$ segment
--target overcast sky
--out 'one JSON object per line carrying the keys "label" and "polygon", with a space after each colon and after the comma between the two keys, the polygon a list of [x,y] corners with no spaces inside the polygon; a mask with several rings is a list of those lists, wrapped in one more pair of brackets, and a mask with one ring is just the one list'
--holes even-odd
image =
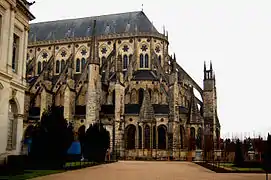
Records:
{"label": "overcast sky", "polygon": [[129,1],[127,0],[105,0],[101,1],[79,0],[36,0],[36,2],[31,8],[31,12],[36,16],[35,22],[92,16],[141,10],[143,4],[143,10],[148,17],[154,24],[157,29],[161,32],[164,24],[169,34],[170,52],[175,52],[178,63],[193,77],[198,84],[202,87],[203,74],[203,62],[212,60],[216,75],[218,102],[218,110],[220,121],[222,127],[221,131],[222,135],[231,137],[232,133],[241,132],[245,135],[253,136],[254,131],[256,135],[260,132],[264,135],[271,130],[270,104],[271,100],[271,83],[270,79],[271,75],[271,67],[270,63],[271,55],[271,13],[270,8],[271,2],[267,0],[256,1],[256,0],[189,0],[168,0],[164,1],[144,0]]}

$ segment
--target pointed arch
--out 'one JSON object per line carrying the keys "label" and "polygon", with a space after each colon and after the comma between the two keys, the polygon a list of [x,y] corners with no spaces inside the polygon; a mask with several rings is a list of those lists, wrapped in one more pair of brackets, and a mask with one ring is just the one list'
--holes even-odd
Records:
{"label": "pointed arch", "polygon": [[125,129],[125,137],[126,143],[125,141],[126,146],[126,149],[135,149],[136,137],[136,127],[133,125],[132,124],[128,125]]}
{"label": "pointed arch", "polygon": [[128,56],[125,54],[123,57],[123,70],[127,70],[128,66]]}
{"label": "pointed arch", "polygon": [[161,55],[158,56],[158,61],[161,66],[163,65],[160,63],[162,63],[161,59]]}
{"label": "pointed arch", "polygon": [[65,60],[63,58],[61,61],[61,72],[63,72],[65,68]]}
{"label": "pointed arch", "polygon": [[143,54],[140,54],[140,68],[144,68],[144,59]]}
{"label": "pointed arch", "polygon": [[150,127],[147,123],[144,128],[144,148],[146,149],[150,149],[150,138],[151,132]]}
{"label": "pointed arch", "polygon": [[167,139],[166,132],[167,134],[167,129],[165,125],[159,125],[158,128],[158,149],[164,149],[164,151],[167,147]]}
{"label": "pointed arch", "polygon": [[[68,55],[70,51],[65,47],[61,47],[57,52],[55,56],[56,57],[58,57],[60,55],[59,59],[60,58],[68,58]],[[62,51],[68,52],[66,53],[68,54],[64,57],[61,56]]]}
{"label": "pointed arch", "polygon": [[86,64],[86,60],[87,59],[83,58],[81,60],[81,71],[82,73]]}
{"label": "pointed arch", "polygon": [[37,68],[37,74],[40,74],[41,73],[42,65],[41,61],[38,61]]}
{"label": "pointed arch", "polygon": [[57,60],[55,66],[55,71],[57,74],[60,73],[60,62],[61,61]]}
{"label": "pointed arch", "polygon": [[[45,49],[42,49],[38,55],[37,56],[37,60],[40,61],[44,61],[45,60],[46,61],[49,57],[50,53]],[[44,54],[42,53],[47,53],[47,55],[48,55],[46,59],[43,59],[42,55]]]}
{"label": "pointed arch", "polygon": [[149,68],[149,55],[147,54],[145,54],[145,60],[144,58],[145,62],[144,61],[145,64],[145,68]]}
{"label": "pointed arch", "polygon": [[115,102],[116,98],[115,100],[116,95],[115,90],[113,90],[112,95],[112,103],[114,106]]}
{"label": "pointed arch", "polygon": [[192,127],[190,129],[190,137],[194,139],[195,139],[196,135],[195,133],[195,129],[196,128]]}
{"label": "pointed arch", "polygon": [[85,56],[87,56],[89,51],[89,50],[85,45],[81,45],[76,51],[75,54],[76,56],[74,57],[80,57],[81,56],[81,52],[84,48],[87,52]]}
{"label": "pointed arch", "polygon": [[142,103],[144,98],[144,89],[140,88],[138,94],[138,104],[141,106]]}

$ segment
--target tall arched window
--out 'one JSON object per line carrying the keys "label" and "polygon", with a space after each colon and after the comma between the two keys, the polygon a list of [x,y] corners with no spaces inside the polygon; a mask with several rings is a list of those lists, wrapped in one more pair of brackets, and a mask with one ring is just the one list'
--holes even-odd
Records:
{"label": "tall arched window", "polygon": [[37,73],[40,74],[41,72],[41,62],[39,60],[38,64]]}
{"label": "tall arched window", "polygon": [[161,55],[159,55],[158,59],[160,66],[161,64]]}
{"label": "tall arched window", "polygon": [[143,54],[140,54],[140,68],[143,68],[144,66],[144,61]]}
{"label": "tall arched window", "polygon": [[60,72],[60,61],[58,59],[56,62],[56,71],[55,69],[56,73],[58,73]]}
{"label": "tall arched window", "polygon": [[65,68],[65,61],[63,60],[61,60],[61,72],[63,72]]}
{"label": "tall arched window", "polygon": [[125,71],[128,67],[128,59],[127,55],[124,55],[123,58],[123,68]]}
{"label": "tall arched window", "polygon": [[78,57],[76,60],[76,72],[80,72],[80,59]]}
{"label": "tall arched window", "polygon": [[164,125],[160,125],[159,127],[158,125],[158,149],[166,149],[166,131],[167,131],[165,126]]}
{"label": "tall arched window", "polygon": [[129,149],[135,149],[135,144],[136,140],[135,142],[136,132],[136,127],[133,125],[128,125],[126,128],[125,136],[126,140],[126,148]]}
{"label": "tall arched window", "polygon": [[138,98],[138,102],[140,106],[141,105],[143,101],[144,95],[144,91],[141,87],[139,90]]}
{"label": "tall arched window", "polygon": [[106,59],[103,55],[102,60],[102,65],[104,65],[104,64],[106,60]]}
{"label": "tall arched window", "polygon": [[43,70],[46,66],[46,61],[43,61],[42,64],[42,68]]}
{"label": "tall arched window", "polygon": [[149,149],[150,147],[150,126],[148,125],[146,125],[144,129],[144,147],[145,149]]}
{"label": "tall arched window", "polygon": [[86,63],[85,58],[82,58],[81,61],[81,71],[82,73],[85,66]]}
{"label": "tall arched window", "polygon": [[145,54],[145,68],[148,68],[149,66],[149,58],[148,54]]}
{"label": "tall arched window", "polygon": [[112,103],[114,106],[115,102],[115,95],[116,97],[115,93],[116,95],[115,90],[113,90],[112,95]]}

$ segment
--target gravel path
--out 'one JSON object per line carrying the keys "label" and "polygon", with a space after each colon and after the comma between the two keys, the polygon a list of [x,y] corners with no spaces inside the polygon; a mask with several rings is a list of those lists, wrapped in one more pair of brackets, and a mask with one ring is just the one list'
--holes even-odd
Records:
{"label": "gravel path", "polygon": [[175,162],[159,161],[155,162],[151,161],[120,161],[116,163],[107,164],[86,168],[78,170],[70,171],[63,173],[57,174],[36,178],[36,180],[265,180],[265,174],[241,174],[233,173],[231,174],[227,173],[221,174],[215,173],[211,171],[193,163],[187,162]]}

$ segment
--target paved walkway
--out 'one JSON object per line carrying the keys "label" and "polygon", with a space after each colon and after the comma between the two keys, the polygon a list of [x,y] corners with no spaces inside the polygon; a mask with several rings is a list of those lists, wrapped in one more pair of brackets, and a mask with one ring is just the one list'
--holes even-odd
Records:
{"label": "paved walkway", "polygon": [[175,162],[159,161],[155,162],[147,161],[121,161],[119,162],[110,164],[106,164],[67,172],[63,173],[57,174],[36,178],[36,180],[265,180],[265,174],[235,174],[237,173],[229,174],[218,174],[204,168],[193,163],[187,162]]}

